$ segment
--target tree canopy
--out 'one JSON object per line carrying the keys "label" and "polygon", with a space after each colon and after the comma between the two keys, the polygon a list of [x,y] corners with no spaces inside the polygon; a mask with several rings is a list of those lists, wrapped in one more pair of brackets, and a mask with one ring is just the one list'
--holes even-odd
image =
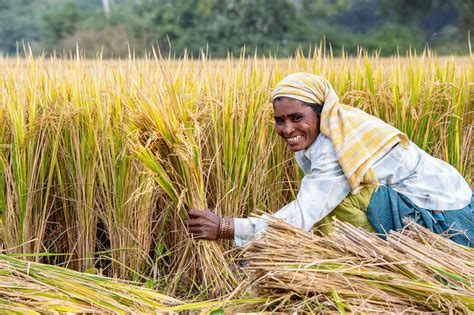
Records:
{"label": "tree canopy", "polygon": [[246,46],[249,53],[270,54],[285,56],[291,54],[298,48],[305,50],[320,43],[324,37],[326,44],[331,46],[336,54],[342,46],[349,53],[356,53],[359,47],[385,55],[389,55],[412,48],[420,50],[427,46],[436,49],[440,54],[449,53],[466,54],[468,49],[468,34],[474,23],[474,0],[299,0],[229,0],[225,1],[211,0],[136,0],[132,1],[110,0],[95,1],[85,0],[0,0],[0,52],[13,55],[26,42],[38,53],[75,49],[76,43],[90,55],[102,50],[106,56],[127,56],[130,48],[138,55],[151,50],[151,45],[159,45],[162,52],[180,54],[186,53],[197,56],[203,48],[213,57],[225,57],[228,53],[239,54],[242,47]]}

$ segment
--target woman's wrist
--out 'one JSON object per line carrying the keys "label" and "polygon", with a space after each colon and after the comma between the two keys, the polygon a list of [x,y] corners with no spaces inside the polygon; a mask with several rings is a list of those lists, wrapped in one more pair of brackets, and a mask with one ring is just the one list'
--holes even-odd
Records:
{"label": "woman's wrist", "polygon": [[219,224],[219,229],[217,238],[220,239],[233,239],[234,237],[234,225],[233,218],[221,218]]}

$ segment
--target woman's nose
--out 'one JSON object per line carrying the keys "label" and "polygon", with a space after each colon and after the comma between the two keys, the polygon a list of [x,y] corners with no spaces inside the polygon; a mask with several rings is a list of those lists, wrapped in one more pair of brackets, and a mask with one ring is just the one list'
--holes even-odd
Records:
{"label": "woman's nose", "polygon": [[292,124],[290,123],[286,123],[283,129],[284,136],[285,135],[290,135],[294,130],[294,128]]}

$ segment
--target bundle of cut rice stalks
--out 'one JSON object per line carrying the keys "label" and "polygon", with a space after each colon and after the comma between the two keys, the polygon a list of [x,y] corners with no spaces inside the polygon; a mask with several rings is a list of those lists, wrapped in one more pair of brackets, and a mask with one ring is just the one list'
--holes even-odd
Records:
{"label": "bundle of cut rice stalks", "polygon": [[346,223],[335,221],[335,232],[328,237],[320,237],[293,227],[283,222],[269,222],[267,233],[249,245],[244,255],[251,280],[249,289],[261,297],[268,297],[272,302],[265,306],[275,310],[309,310],[349,312],[423,312],[472,313],[474,309],[474,250],[458,245],[411,222],[403,232],[390,232],[386,240]]}
{"label": "bundle of cut rice stalks", "polygon": [[77,272],[56,266],[24,261],[8,256],[0,254],[0,309],[2,314],[22,314],[86,313],[104,313],[125,314],[164,311],[170,311],[172,306],[178,306],[182,304],[180,301],[146,288],[122,281],[91,274]]}

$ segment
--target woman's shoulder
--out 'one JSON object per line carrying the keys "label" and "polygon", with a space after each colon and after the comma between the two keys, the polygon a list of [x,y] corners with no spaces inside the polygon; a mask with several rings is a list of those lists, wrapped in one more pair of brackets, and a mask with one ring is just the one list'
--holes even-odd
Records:
{"label": "woman's shoulder", "polygon": [[308,154],[312,155],[329,154],[335,154],[334,147],[332,141],[327,137],[322,134],[319,134],[317,138],[313,144],[306,150]]}
{"label": "woman's shoulder", "polygon": [[321,134],[319,134],[315,142],[305,151],[305,155],[307,159],[311,161],[312,169],[319,168],[332,168],[333,164],[337,166],[339,165],[332,142],[329,138]]}
{"label": "woman's shoulder", "polygon": [[322,172],[327,169],[337,168],[339,165],[335,154],[334,147],[330,139],[323,135],[319,134],[316,140],[307,149],[302,151],[296,152],[295,158],[298,165],[303,170],[305,174],[308,174],[318,170]]}

